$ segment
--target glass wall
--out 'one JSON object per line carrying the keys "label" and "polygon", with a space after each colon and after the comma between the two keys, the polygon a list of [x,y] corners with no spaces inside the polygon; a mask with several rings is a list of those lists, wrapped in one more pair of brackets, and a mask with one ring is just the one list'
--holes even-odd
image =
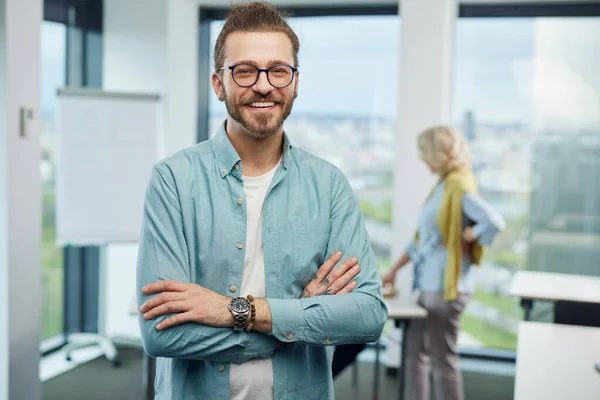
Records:
{"label": "glass wall", "polygon": [[[381,271],[389,266],[390,258],[393,178],[395,122],[397,111],[396,95],[400,21],[398,16],[297,17],[289,19],[290,24],[300,38],[301,47],[299,56],[300,78],[299,96],[294,104],[294,108],[284,127],[293,144],[327,160],[339,167],[349,180],[359,198]],[[225,106],[217,100],[210,88],[210,137],[214,134],[226,116]],[[211,50],[222,26],[222,21],[213,21],[211,25]]]}
{"label": "glass wall", "polygon": [[[496,207],[505,217],[508,225],[487,254],[484,265],[478,270],[476,291],[463,317],[461,340],[463,346],[510,349],[516,349],[517,324],[522,315],[517,299],[508,296],[507,292],[514,272],[523,269],[600,276],[600,128],[600,18],[596,17],[546,18],[464,18],[457,20],[453,124],[463,130],[471,144],[476,172],[482,196]],[[534,311],[533,319],[549,319],[553,315],[550,307],[543,305]]]}
{"label": "glass wall", "polygon": [[62,248],[56,245],[55,238],[55,186],[57,151],[57,139],[54,133],[54,117],[56,106],[56,89],[65,85],[66,69],[66,26],[61,23],[45,21],[42,23],[41,44],[42,53],[41,60],[41,101],[42,123],[41,142],[42,150],[40,168],[43,202],[43,237],[42,260],[43,282],[43,307],[42,340],[54,337],[63,333],[63,265]]}

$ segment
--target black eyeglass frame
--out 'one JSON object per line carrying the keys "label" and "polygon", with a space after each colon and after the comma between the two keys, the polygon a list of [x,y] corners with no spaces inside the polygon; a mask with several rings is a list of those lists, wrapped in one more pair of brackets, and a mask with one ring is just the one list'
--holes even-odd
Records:
{"label": "black eyeglass frame", "polygon": [[[231,70],[232,78],[237,85],[243,88],[248,88],[254,86],[258,81],[262,72],[264,72],[270,85],[276,88],[281,89],[287,87],[293,83],[298,67],[294,67],[290,65],[286,64],[280,64],[274,65],[268,68],[259,68],[254,65],[246,63],[242,63],[216,69],[219,71],[227,69]],[[283,86],[277,86],[272,83],[269,78],[269,73],[272,69],[278,67],[289,67],[292,71],[292,75],[291,79],[289,83]],[[235,68],[241,66],[247,66],[255,68],[258,72],[255,80],[252,84],[248,85],[242,85],[236,81],[234,71]]]}

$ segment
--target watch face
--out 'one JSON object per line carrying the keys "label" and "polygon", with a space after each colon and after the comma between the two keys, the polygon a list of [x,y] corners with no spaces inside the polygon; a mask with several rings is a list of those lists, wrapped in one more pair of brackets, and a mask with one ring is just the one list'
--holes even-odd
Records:
{"label": "watch face", "polygon": [[236,312],[240,313],[244,313],[250,310],[250,305],[248,300],[244,298],[235,298],[231,301],[230,305],[231,309]]}

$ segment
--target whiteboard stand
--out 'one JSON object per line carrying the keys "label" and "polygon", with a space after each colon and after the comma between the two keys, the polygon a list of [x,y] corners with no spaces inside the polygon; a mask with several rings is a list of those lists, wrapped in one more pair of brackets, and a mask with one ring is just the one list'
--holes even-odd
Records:
{"label": "whiteboard stand", "polygon": [[162,129],[162,121],[160,96],[156,94],[108,92],[96,89],[80,88],[63,88],[58,90],[56,120],[59,148],[59,160],[57,174],[57,242],[62,245],[85,246],[91,245],[100,246],[99,318],[98,333],[79,333],[67,335],[66,356],[70,360],[71,352],[82,347],[97,346],[102,350],[106,358],[116,366],[120,365],[117,349],[106,327],[107,308],[106,299],[117,301],[126,313],[129,301],[121,301],[120,296],[126,295],[125,291],[111,286],[112,282],[107,281],[107,244],[138,241],[142,218],[143,202],[147,183],[153,166],[159,159]]}
{"label": "whiteboard stand", "polygon": [[105,308],[102,300],[106,295],[106,284],[103,271],[105,269],[106,257],[106,246],[101,246],[99,256],[99,280],[98,325],[99,333],[75,333],[67,335],[67,344],[64,348],[66,360],[72,362],[71,353],[74,351],[83,348],[93,346],[99,347],[106,359],[112,363],[116,367],[120,366],[121,362],[118,356],[118,351],[114,342],[106,336],[104,331],[105,323]]}
{"label": "whiteboard stand", "polygon": [[71,362],[71,352],[86,347],[95,346],[99,346],[104,356],[116,367],[120,366],[121,364],[115,344],[108,338],[96,333],[76,333],[68,335],[67,340],[68,344],[64,347],[66,354],[66,360]]}

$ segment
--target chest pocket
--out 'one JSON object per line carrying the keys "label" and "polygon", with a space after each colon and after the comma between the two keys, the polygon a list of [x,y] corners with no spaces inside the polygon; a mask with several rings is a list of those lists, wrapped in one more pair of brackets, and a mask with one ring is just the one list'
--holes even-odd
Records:
{"label": "chest pocket", "polygon": [[330,221],[327,219],[313,220],[300,219],[291,221],[291,225],[293,248],[293,262],[294,266],[292,273],[301,291],[312,278],[323,263],[325,259],[330,230]]}

